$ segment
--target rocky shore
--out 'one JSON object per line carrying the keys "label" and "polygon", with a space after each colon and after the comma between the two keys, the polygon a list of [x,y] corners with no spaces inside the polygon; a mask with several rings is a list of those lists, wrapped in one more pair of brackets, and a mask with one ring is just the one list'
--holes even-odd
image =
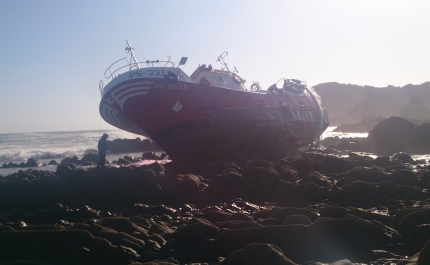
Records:
{"label": "rocky shore", "polygon": [[331,137],[325,138],[322,142],[323,146],[335,152],[340,151],[344,154],[351,152],[361,152],[372,153],[379,155],[389,156],[397,152],[405,152],[413,154],[430,154],[430,123],[416,124],[404,118],[396,117],[391,117],[381,121],[370,131],[367,138],[347,138]]}
{"label": "rocky shore", "polygon": [[193,264],[299,264],[303,265],[340,264],[430,264],[430,221],[429,192],[430,168],[429,161],[419,165],[406,153],[374,158],[351,153],[346,157],[335,156],[320,150],[310,150],[293,159],[273,161],[254,160],[250,161],[239,160],[232,164],[194,163],[154,163],[147,165],[132,164],[112,167],[108,166],[103,170],[92,168],[86,170],[71,162],[63,161],[54,172],[31,169],[0,177],[0,264],[77,264]]}

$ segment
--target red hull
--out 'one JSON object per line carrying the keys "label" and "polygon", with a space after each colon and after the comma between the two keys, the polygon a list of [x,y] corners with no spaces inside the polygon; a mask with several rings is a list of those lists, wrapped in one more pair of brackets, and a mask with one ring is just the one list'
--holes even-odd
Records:
{"label": "red hull", "polygon": [[[275,159],[283,157],[298,148],[310,144],[315,141],[328,125],[328,121],[325,114],[321,124],[321,112],[311,94],[306,91],[300,94],[280,93],[258,93],[211,86],[181,81],[173,82],[158,78],[140,78],[119,83],[111,87],[103,96],[100,106],[101,116],[109,123],[119,128],[138,134],[151,137],[172,159],[193,159],[215,161],[227,161],[238,157],[249,158]],[[285,105],[293,107],[288,110]]]}

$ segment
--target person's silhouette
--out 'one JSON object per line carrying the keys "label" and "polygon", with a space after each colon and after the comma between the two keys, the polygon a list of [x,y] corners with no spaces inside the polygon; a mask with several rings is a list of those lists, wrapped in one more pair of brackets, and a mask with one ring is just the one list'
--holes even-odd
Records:
{"label": "person's silhouette", "polygon": [[107,149],[106,144],[106,140],[108,137],[108,136],[105,132],[105,135],[104,133],[98,143],[98,147],[99,159],[97,166],[97,168],[99,168],[104,169],[104,165],[106,160],[106,151]]}

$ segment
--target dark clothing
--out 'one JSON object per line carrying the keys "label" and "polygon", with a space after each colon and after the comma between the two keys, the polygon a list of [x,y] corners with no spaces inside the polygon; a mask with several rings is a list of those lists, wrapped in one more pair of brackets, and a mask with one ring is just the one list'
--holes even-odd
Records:
{"label": "dark clothing", "polygon": [[99,140],[98,145],[98,149],[99,153],[102,153],[106,154],[107,147],[106,146],[106,137],[103,137]]}
{"label": "dark clothing", "polygon": [[99,159],[98,163],[97,168],[102,167],[100,168],[104,169],[104,165],[106,160],[106,152],[107,148],[106,145],[106,141],[107,137],[103,136],[102,137],[99,141],[98,143],[98,147]]}

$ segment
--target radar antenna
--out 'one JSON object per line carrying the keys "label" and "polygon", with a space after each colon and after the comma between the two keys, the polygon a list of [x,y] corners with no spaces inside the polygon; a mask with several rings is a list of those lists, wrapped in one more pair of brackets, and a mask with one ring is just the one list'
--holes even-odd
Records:
{"label": "radar antenna", "polygon": [[127,54],[130,53],[130,58],[129,62],[130,70],[134,69],[132,68],[140,69],[140,66],[136,57],[133,50],[134,50],[130,45],[128,41],[129,40],[126,40],[127,46],[125,49],[126,52],[127,50]]}
{"label": "radar antenna", "polygon": [[227,65],[228,65],[224,60],[224,59],[228,54],[228,52],[224,51],[223,52],[220,56],[219,55],[216,61],[221,63],[227,70],[229,73],[230,71]]}

